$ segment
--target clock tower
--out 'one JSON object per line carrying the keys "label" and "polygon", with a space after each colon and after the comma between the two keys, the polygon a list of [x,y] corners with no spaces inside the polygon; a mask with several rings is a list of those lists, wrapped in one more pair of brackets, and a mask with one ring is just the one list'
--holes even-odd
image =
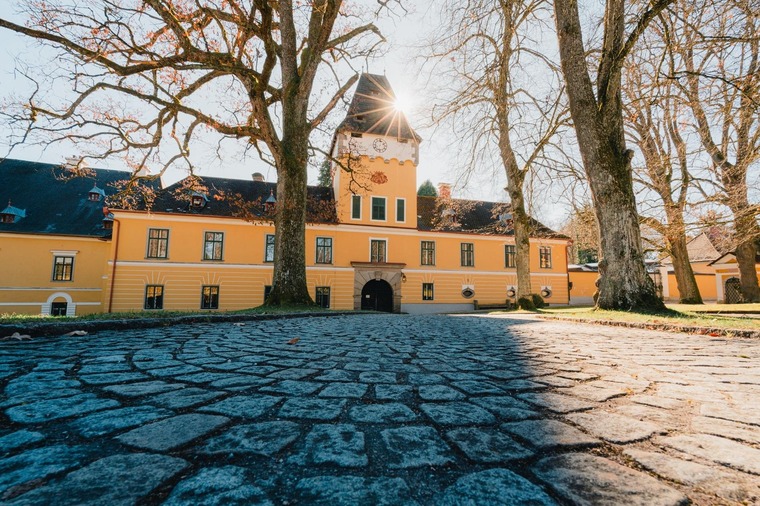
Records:
{"label": "clock tower", "polygon": [[340,162],[331,163],[338,219],[341,223],[408,228],[417,228],[416,169],[419,159],[419,146],[421,139],[411,127],[404,113],[395,107],[395,95],[386,76],[372,74],[362,74],[345,118],[338,127],[333,139],[331,155]]}

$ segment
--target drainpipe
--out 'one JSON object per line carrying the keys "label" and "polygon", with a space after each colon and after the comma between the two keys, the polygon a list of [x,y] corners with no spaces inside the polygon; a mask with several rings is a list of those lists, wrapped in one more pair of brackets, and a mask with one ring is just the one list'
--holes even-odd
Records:
{"label": "drainpipe", "polygon": [[570,262],[570,252],[569,250],[572,244],[572,241],[568,241],[566,245],[566,258],[565,256],[566,262],[567,289],[568,297],[568,305],[571,305],[571,284],[568,265]]}
{"label": "drainpipe", "polygon": [[112,266],[111,278],[111,282],[109,294],[109,299],[107,312],[110,313],[112,312],[113,295],[115,286],[115,281],[116,265],[118,257],[119,238],[120,226],[120,221],[114,218],[114,246],[115,248]]}

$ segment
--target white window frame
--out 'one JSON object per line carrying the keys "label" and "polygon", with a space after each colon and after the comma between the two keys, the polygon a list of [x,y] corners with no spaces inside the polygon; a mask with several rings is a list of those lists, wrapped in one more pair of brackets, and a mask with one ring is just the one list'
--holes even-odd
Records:
{"label": "white window frame", "polygon": [[[388,199],[384,196],[379,196],[373,195],[370,199],[370,220],[377,222],[388,222],[388,208],[387,203]],[[384,204],[385,218],[381,220],[382,219],[376,219],[373,217],[374,199],[382,199]]]}
{"label": "white window frame", "polygon": [[370,262],[372,262],[372,241],[381,241],[385,242],[385,259],[384,263],[388,263],[389,255],[389,242],[387,237],[370,237],[368,244],[369,253],[368,257]]}
{"label": "white window frame", "polygon": [[[406,203],[406,199],[404,198],[396,198],[395,214],[396,222],[399,223],[406,223],[407,209]],[[399,202],[403,202],[404,210],[404,219],[399,221],[398,216],[398,204]]]}
{"label": "white window frame", "polygon": [[[361,195],[351,194],[351,200],[350,219],[358,221],[362,219],[362,209],[363,199]],[[358,202],[359,217],[357,218],[354,217],[354,197],[358,198]]]}

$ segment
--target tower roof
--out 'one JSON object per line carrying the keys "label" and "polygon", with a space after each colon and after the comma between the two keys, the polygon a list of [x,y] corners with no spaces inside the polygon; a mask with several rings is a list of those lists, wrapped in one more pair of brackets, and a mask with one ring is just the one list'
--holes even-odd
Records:
{"label": "tower roof", "polygon": [[387,78],[381,75],[363,73],[360,78],[346,117],[338,127],[337,131],[347,131],[395,137],[399,139],[408,139],[420,142],[421,138],[411,127],[404,113],[395,107],[395,94]]}

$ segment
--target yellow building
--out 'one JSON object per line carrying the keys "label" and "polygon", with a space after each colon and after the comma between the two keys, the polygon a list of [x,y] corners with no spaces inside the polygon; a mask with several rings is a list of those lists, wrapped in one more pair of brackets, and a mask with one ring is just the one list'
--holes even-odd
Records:
{"label": "yellow building", "polygon": [[[416,196],[420,139],[401,112],[395,110],[393,93],[385,76],[362,75],[347,116],[337,130],[331,147],[334,158],[332,188],[310,187],[306,267],[310,292],[320,306],[338,309],[369,309],[398,312],[437,312],[473,309],[475,304],[505,304],[516,284],[513,234],[508,204],[453,199],[445,194],[438,198]],[[278,206],[276,185],[255,174],[251,181],[207,177],[191,188],[184,181],[160,191],[151,209],[111,209],[114,229],[100,260],[91,264],[98,277],[102,311],[163,310],[233,310],[261,305],[272,282],[274,229],[268,215]],[[534,221],[535,236],[531,241],[532,291],[545,294],[549,304],[568,304],[567,239]]]}

